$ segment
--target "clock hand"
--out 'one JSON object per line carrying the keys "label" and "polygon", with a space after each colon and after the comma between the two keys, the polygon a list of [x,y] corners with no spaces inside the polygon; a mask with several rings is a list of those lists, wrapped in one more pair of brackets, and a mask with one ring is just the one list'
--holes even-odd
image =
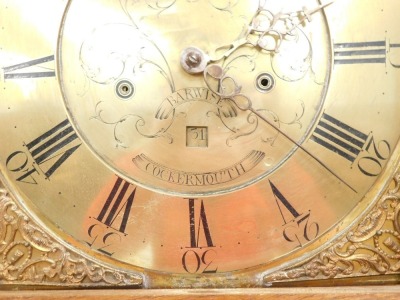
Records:
{"label": "clock hand", "polygon": [[[357,194],[357,191],[332,170],[323,162],[309,151],[297,142],[287,134],[252,107],[252,102],[249,97],[241,93],[241,86],[238,85],[234,78],[230,76],[226,76],[221,66],[213,64],[206,67],[203,74],[205,83],[206,83],[207,87],[218,95],[223,99],[228,99],[232,101],[240,110],[245,111],[249,111],[265,122],[281,134],[288,140],[304,152],[310,157],[317,162],[330,173],[349,188]],[[217,81],[218,85],[218,90],[212,87],[209,81],[209,77]],[[228,90],[225,87],[224,82],[228,81],[232,83],[233,87]]]}
{"label": "clock hand", "polygon": [[[356,193],[358,192],[340,177],[318,158],[315,156],[305,148],[298,143],[278,127],[271,122],[254,109],[251,105],[249,105],[246,110],[250,111],[258,117],[276,130],[297,147],[299,148],[309,156],[317,162],[330,173],[349,188]],[[238,106],[236,101],[232,100],[238,107],[238,108],[242,110],[242,107]]]}
{"label": "clock hand", "polygon": [[[257,46],[264,50],[271,52],[278,52],[281,41],[287,35],[291,35],[293,30],[306,21],[312,22],[312,15],[327,7],[337,0],[331,0],[312,9],[308,9],[304,6],[302,10],[289,13],[281,13],[273,14],[271,11],[260,8],[252,19],[243,37],[228,45],[217,48],[215,52],[223,49],[227,49],[226,51],[218,56],[210,57],[208,63],[215,62],[227,57],[238,48],[246,44],[249,44],[256,47]],[[275,34],[276,42],[272,47],[264,38],[268,36],[274,36]],[[261,24],[266,17],[269,24],[265,27]],[[256,35],[256,41],[251,41],[251,35]],[[288,28],[288,22],[291,26]]]}
{"label": "clock hand", "polygon": [[[273,16],[273,19],[269,28],[270,29],[274,27],[277,23],[280,20],[284,21],[288,20],[292,25],[292,27],[290,27],[285,31],[280,32],[283,34],[289,32],[290,32],[296,28],[306,20],[310,22],[312,21],[312,15],[316,13],[330,5],[336,1],[337,0],[332,0],[324,4],[322,4],[312,9],[307,9],[307,7],[302,7],[304,8],[300,11],[296,11],[291,13],[279,13]],[[298,15],[302,15],[301,19]]]}
{"label": "clock hand", "polygon": [[268,52],[279,52],[279,48],[283,39],[289,35],[294,35],[293,31],[305,21],[311,22],[312,15],[327,7],[337,0],[331,0],[312,9],[303,8],[302,10],[289,13],[274,13],[261,7],[257,11],[251,21],[242,37],[230,44],[218,48],[213,52],[224,51],[217,56],[211,56],[207,54],[203,50],[196,47],[189,47],[184,50],[181,55],[181,65],[188,73],[193,74],[202,73],[208,64],[219,61],[229,56],[240,47],[247,44],[253,47],[257,47]]}

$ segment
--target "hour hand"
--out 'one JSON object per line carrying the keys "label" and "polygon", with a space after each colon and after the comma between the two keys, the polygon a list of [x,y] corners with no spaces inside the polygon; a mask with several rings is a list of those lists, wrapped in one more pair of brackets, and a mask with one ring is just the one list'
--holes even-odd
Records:
{"label": "hour hand", "polygon": [[236,50],[240,47],[246,44],[252,44],[253,46],[257,46],[251,43],[246,36],[246,37],[241,38],[228,45],[222,46],[218,48],[213,52],[216,53],[212,56],[206,53],[202,49],[195,47],[189,47],[183,50],[181,54],[180,62],[182,67],[187,73],[192,74],[196,74],[203,73],[207,66],[213,63],[221,60],[228,57]]}
{"label": "hour hand", "polygon": [[289,15],[299,15],[303,16],[297,19],[299,20],[291,22],[293,23],[293,29],[300,25],[302,23],[307,20],[307,21],[311,22],[312,20],[312,15],[316,13],[330,5],[336,1],[337,0],[332,0],[320,5],[312,9],[308,9],[307,7],[303,7],[302,11],[300,11]]}
{"label": "hour hand", "polygon": [[221,60],[228,57],[235,51],[240,47],[246,44],[252,44],[248,38],[247,35],[246,37],[238,39],[229,45],[222,46],[218,48],[214,51],[216,53],[215,56],[209,56],[209,59],[208,63],[220,61]]}
{"label": "hour hand", "polygon": [[335,2],[337,0],[331,0],[312,9],[305,8],[304,6],[302,10],[286,13],[272,13],[271,11],[261,8],[253,19],[252,24],[253,27],[250,33],[258,36],[257,46],[265,51],[278,53],[282,41],[289,36],[293,36],[296,35],[295,29],[297,28],[306,21],[311,22],[312,20],[312,15],[320,11]]}
{"label": "hour hand", "polygon": [[322,4],[317,7],[313,9],[311,9],[303,8],[303,13],[306,19],[310,22],[312,21],[311,16],[312,15],[317,12],[321,10],[335,2],[337,0],[333,0],[323,4]]}
{"label": "hour hand", "polygon": [[194,47],[189,47],[184,50],[181,55],[181,64],[184,70],[191,74],[195,74],[202,73],[209,64],[217,62],[228,57],[239,48],[246,45],[252,46],[268,52],[278,52],[282,41],[289,35],[293,35],[294,30],[307,20],[311,22],[312,15],[320,11],[335,2],[337,0],[332,0],[311,9],[305,7],[301,10],[288,13],[274,13],[262,7],[259,8],[249,23],[241,37],[230,44],[219,47],[213,51],[213,55],[208,54],[201,49]]}

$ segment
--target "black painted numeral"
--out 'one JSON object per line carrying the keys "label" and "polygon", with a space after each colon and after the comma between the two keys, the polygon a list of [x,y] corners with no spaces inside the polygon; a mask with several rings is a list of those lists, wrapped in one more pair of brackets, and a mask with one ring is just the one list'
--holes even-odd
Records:
{"label": "black painted numeral", "polygon": [[290,203],[282,194],[271,181],[269,181],[273,193],[280,213],[284,222],[285,226],[288,222],[285,217],[285,215],[282,209],[281,205],[283,205],[290,214],[289,219],[290,217],[289,222],[290,222],[299,217],[300,215],[297,211]]}
{"label": "black painted numeral", "polygon": [[215,250],[211,249],[206,249],[204,250],[188,250],[183,254],[182,259],[182,265],[185,271],[192,274],[200,272],[204,274],[209,273],[217,273],[218,267],[213,263],[216,258],[217,254]]}
{"label": "black painted numeral", "polygon": [[396,68],[400,68],[400,62],[398,58],[399,57],[400,43],[388,43],[384,40],[379,41],[362,42],[346,43],[334,43],[334,65],[377,64],[386,64],[388,61],[392,67]]}
{"label": "black painted numeral", "polygon": [[311,138],[315,142],[335,153],[352,162],[354,162],[368,139],[368,135],[365,134],[324,113],[321,118]]}
{"label": "black painted numeral", "polygon": [[25,145],[26,147],[26,151],[18,150],[9,155],[6,161],[6,165],[9,171],[19,174],[17,180],[24,183],[37,184],[34,174],[35,175],[42,173],[48,180],[66,161],[80,146],[81,142],[67,119],[57,125]]}
{"label": "black painted numeral", "polygon": [[279,190],[271,181],[269,181],[271,189],[275,199],[278,208],[284,223],[283,227],[282,235],[285,240],[291,243],[296,243],[296,247],[301,247],[307,242],[311,241],[316,238],[319,234],[319,223],[311,221],[311,210],[306,213],[299,213],[294,207]]}
{"label": "black painted numeral", "polygon": [[[111,227],[115,229],[120,232],[125,234],[126,227],[136,192],[136,187],[118,177],[99,214],[96,219],[107,226]],[[122,217],[119,219],[118,226],[116,220],[122,213]]]}
{"label": "black painted numeral", "polygon": [[[3,68],[4,74],[4,79],[7,80],[12,79],[35,78],[51,77],[55,77],[55,72],[53,69],[49,70],[49,69],[42,66],[41,65],[48,62],[54,61],[54,55],[44,57],[40,58],[29,61],[14,65]],[[42,69],[46,69],[45,71],[43,70],[37,71],[39,70],[33,70],[29,72],[21,72],[20,70],[32,68],[33,67],[38,67]]]}
{"label": "black painted numeral", "polygon": [[380,142],[375,142],[374,138],[372,134],[369,140],[365,146],[365,154],[361,156],[357,163],[358,168],[363,174],[367,176],[374,177],[378,176],[383,170],[383,166],[382,162],[386,161],[389,159],[391,151],[391,147],[388,141],[384,140],[378,141]]}
{"label": "black painted numeral", "polygon": [[390,47],[389,52],[389,61],[391,65],[395,68],[400,68],[400,43],[390,43],[389,46]]}
{"label": "black painted numeral", "polygon": [[137,190],[135,186],[118,177],[117,178],[107,197],[105,198],[99,213],[96,217],[89,217],[93,221],[88,228],[87,233],[91,241],[86,243],[91,247],[94,248],[103,253],[110,256],[114,255],[114,246],[118,245],[122,241],[122,237],[127,236],[126,229]]}
{"label": "black painted numeral", "polygon": [[48,179],[78,148],[82,144],[73,144],[74,141],[78,140],[78,136],[77,136],[68,120],[67,119],[26,145],[27,149],[28,149],[37,165],[43,165],[49,162],[49,165],[46,171],[43,172]]}
{"label": "black painted numeral", "polygon": [[352,163],[356,162],[358,168],[364,175],[372,177],[377,176],[381,173],[383,166],[382,162],[387,160],[389,158],[391,151],[391,147],[388,141],[384,140],[376,142],[372,133],[368,135],[344,123],[329,115],[324,113],[319,122],[310,139],[318,144],[348,160]]}
{"label": "black painted numeral", "polygon": [[[199,241],[201,228],[203,229],[203,233],[206,241],[206,247],[214,247],[212,239],[204,206],[203,200],[201,200],[200,211],[198,222],[196,222],[195,209],[195,199],[189,199],[189,210],[190,232],[190,248],[199,248]],[[197,229],[196,227],[197,224]]]}
{"label": "black painted numeral", "polygon": [[[190,246],[185,248],[191,248],[185,251],[182,257],[182,265],[184,270],[188,273],[216,273],[218,268],[215,264],[217,253],[213,248],[215,246],[213,242],[204,204],[203,200],[200,200],[200,209],[196,218],[196,199],[188,199],[189,203],[189,222],[190,242]],[[200,236],[202,236],[203,242],[200,242]]]}
{"label": "black painted numeral", "polygon": [[334,64],[337,65],[365,64],[386,64],[386,41],[372,41],[370,42],[342,43],[338,43],[334,44]]}

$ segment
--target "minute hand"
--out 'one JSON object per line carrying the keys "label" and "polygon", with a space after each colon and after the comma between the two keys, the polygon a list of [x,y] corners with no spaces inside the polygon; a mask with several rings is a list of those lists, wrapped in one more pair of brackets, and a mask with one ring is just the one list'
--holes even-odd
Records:
{"label": "minute hand", "polygon": [[[321,165],[326,170],[354,192],[357,193],[357,191],[326,165],[326,164],[297,142],[273,123],[267,119],[265,117],[252,107],[251,99],[241,93],[241,87],[232,77],[224,75],[225,73],[220,66],[214,64],[206,67],[203,74],[205,82],[208,88],[217,94],[222,98],[231,100],[240,110],[245,111],[249,111],[265,122],[274,129],[281,134],[288,140],[304,152],[310,157]],[[224,80],[230,80],[234,84],[234,88],[229,92],[224,90]],[[213,89],[208,79],[209,77],[212,78],[218,82],[218,90]]]}
{"label": "minute hand", "polygon": [[291,22],[293,23],[293,26],[289,31],[293,30],[306,20],[310,22],[312,21],[312,15],[330,5],[336,1],[337,0],[332,0],[328,2],[320,5],[312,9],[307,9],[305,6],[302,11],[297,12],[294,14],[301,14],[304,16],[295,22]]}
{"label": "minute hand", "polygon": [[[312,21],[312,15],[327,7],[337,0],[331,0],[312,9],[309,9],[305,7],[302,10],[289,13],[278,13],[274,14],[270,11],[263,8],[259,8],[250,23],[245,33],[242,37],[230,44],[218,48],[213,52],[217,52],[226,48],[226,51],[214,57],[209,57],[208,63],[216,62],[231,55],[234,51],[245,44],[257,46],[266,51],[277,52],[279,47],[280,41],[277,42],[278,46],[272,48],[267,45],[264,45],[263,40],[264,37],[272,34],[277,34],[280,40],[302,24],[306,20],[310,22]],[[269,22],[268,26],[264,26],[260,25],[260,20],[264,16],[269,16]],[[250,37],[252,35],[258,36],[258,39],[255,44]],[[278,26],[282,23],[289,22],[292,26]]]}
{"label": "minute hand", "polygon": [[[317,162],[330,173],[349,188],[356,193],[358,192],[340,177],[333,171],[323,162],[322,161],[293,139],[278,127],[263,116],[260,113],[250,106],[246,109],[251,112],[276,130],[297,147],[299,148],[309,156]],[[241,108],[240,107],[238,106],[240,110]],[[234,103],[236,104],[235,100]]]}

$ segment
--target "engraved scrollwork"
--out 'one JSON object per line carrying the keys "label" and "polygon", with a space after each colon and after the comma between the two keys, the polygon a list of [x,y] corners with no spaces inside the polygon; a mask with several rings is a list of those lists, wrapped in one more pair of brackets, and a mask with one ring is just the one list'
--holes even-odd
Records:
{"label": "engraved scrollwork", "polygon": [[[168,132],[178,115],[175,103],[182,101],[174,98],[174,94],[181,97],[175,85],[175,80],[168,61],[157,39],[145,29],[142,23],[144,17],[140,19],[132,13],[137,6],[155,11],[159,15],[176,4],[176,0],[152,0],[138,1],[120,0],[121,11],[127,17],[128,22],[119,24],[113,23],[97,27],[91,33],[82,43],[79,55],[83,72],[89,81],[101,85],[108,85],[123,77],[131,78],[133,90],[138,93],[137,99],[145,98],[154,102],[147,107],[158,106],[153,114],[139,115],[135,113],[129,113],[117,116],[113,112],[120,104],[105,98],[98,98],[95,106],[93,119],[113,128],[116,147],[128,148],[130,144],[129,139],[133,140],[132,133],[147,138],[165,138],[170,144],[175,140]],[[272,145],[279,135],[278,129],[283,125],[297,125],[302,128],[301,120],[305,111],[305,106],[302,100],[298,100],[300,111],[296,106],[294,119],[286,122],[274,111],[261,107],[257,108],[257,113],[240,108],[240,113],[228,100],[250,102],[249,98],[240,92],[241,88],[230,71],[241,69],[245,72],[254,72],[257,56],[263,56],[270,61],[272,72],[283,81],[292,82],[302,80],[309,72],[315,77],[312,67],[312,49],[310,40],[304,32],[298,27],[305,17],[321,9],[321,6],[311,12],[306,10],[285,14],[274,14],[263,7],[268,5],[260,1],[259,10],[252,21],[252,34],[258,37],[257,46],[261,47],[262,53],[254,47],[251,54],[236,53],[224,59],[222,68],[223,75],[218,81],[218,88],[213,88],[209,82],[209,78],[205,78],[208,88],[222,98],[217,107],[207,115],[215,114],[232,134],[226,140],[226,144],[231,147],[231,142],[260,131],[261,140]],[[230,12],[238,3],[238,1],[226,0],[221,1],[210,0],[209,4],[217,10]],[[262,115],[277,127],[261,131],[257,114]],[[157,82],[157,89],[144,90],[144,82]],[[133,111],[121,104],[121,111]],[[163,99],[159,99],[160,94],[171,95]],[[152,95],[155,90],[158,95]],[[197,2],[187,0],[188,3]],[[139,106],[136,111],[143,108]],[[289,111],[284,115],[290,115]]]}
{"label": "engraved scrollwork", "polygon": [[158,11],[158,14],[160,14],[164,11],[168,9],[173,6],[176,2],[176,0],[163,1],[159,0],[145,0],[146,4],[151,8]]}
{"label": "engraved scrollwork", "polygon": [[[142,136],[148,138],[155,138],[162,137],[167,139],[169,143],[173,143],[173,139],[171,135],[169,135],[167,131],[172,124],[175,117],[175,109],[172,113],[170,118],[169,116],[167,122],[163,122],[167,126],[159,126],[158,131],[153,131],[149,133],[142,131],[142,128],[146,128],[146,120],[142,117],[138,115],[134,114],[127,114],[117,118],[116,120],[114,116],[107,116],[106,111],[102,107],[104,104],[104,100],[97,103],[95,110],[95,115],[91,118],[98,120],[104,124],[114,126],[113,132],[116,143],[116,147],[128,148],[127,147],[124,141],[124,136],[120,132],[119,127],[124,125],[124,123],[128,123],[132,121],[137,132]],[[158,119],[161,121],[165,121],[164,119]]]}
{"label": "engraved scrollwork", "polygon": [[236,6],[238,4],[239,0],[209,0],[210,4],[215,8],[218,10],[227,12],[232,13],[232,8]]}
{"label": "engraved scrollwork", "polygon": [[[162,52],[156,44],[144,34],[138,28],[135,24],[107,24],[99,28],[96,28],[92,33],[83,43],[80,50],[80,57],[82,69],[89,80],[97,84],[104,85],[108,85],[113,83],[127,72],[132,79],[135,88],[140,90],[141,84],[135,84],[135,80],[154,80],[158,82],[160,88],[171,93],[175,92],[175,83],[169,66]],[[96,105],[95,110],[95,115],[91,118],[97,120],[106,125],[110,125],[114,127],[114,138],[118,146],[125,147],[124,139],[121,128],[125,123],[131,125],[130,121],[134,122],[134,127],[140,135],[148,138],[165,137],[171,142],[171,138],[166,132],[173,122],[174,114],[167,121],[157,119],[147,120],[141,116],[133,114],[126,114],[115,119],[114,115],[111,119],[107,117],[107,113],[113,110],[114,103],[109,99],[100,99]],[[151,121],[153,125],[149,128],[145,127]],[[125,38],[120,39],[121,35]]]}
{"label": "engraved scrollwork", "polygon": [[[284,122],[281,117],[274,111],[262,108],[255,110],[257,114],[253,111],[251,99],[241,92],[242,88],[234,77],[230,75],[230,70],[235,69],[241,72],[253,72],[255,68],[255,60],[256,54],[251,55],[242,55],[234,56],[228,60],[224,66],[214,65],[209,65],[204,72],[204,79],[207,86],[210,90],[221,98],[217,115],[221,120],[225,127],[229,129],[232,133],[225,142],[229,147],[231,142],[241,137],[251,135],[259,129],[259,115],[275,125],[272,131],[263,130],[261,136],[261,140],[272,145],[279,135],[279,130],[282,125],[296,125],[302,127],[301,120],[305,111],[305,106],[303,100],[298,100],[299,108],[296,108],[293,119]],[[242,114],[241,118],[237,117]]]}
{"label": "engraved scrollwork", "polygon": [[[241,47],[246,45],[254,48],[258,48],[265,54],[269,55],[272,69],[275,75],[281,79],[288,82],[293,82],[302,80],[309,72],[317,84],[322,85],[325,80],[318,80],[312,65],[313,61],[313,53],[311,40],[307,35],[300,27],[307,21],[311,22],[311,15],[321,10],[333,2],[329,2],[310,10],[304,7],[302,10],[288,13],[279,12],[275,13],[268,9],[267,1],[260,1],[258,10],[245,30],[239,39],[230,44],[218,48],[215,52],[219,52],[218,55],[210,58],[210,62],[216,62],[229,57],[233,53]],[[232,4],[230,0],[228,4]]]}
{"label": "engraved scrollwork", "polygon": [[[301,29],[296,29],[294,35],[289,37],[291,39],[285,39],[280,43],[279,50],[271,55],[271,66],[275,74],[281,79],[288,82],[294,82],[303,79],[310,71],[310,75],[317,84],[322,84],[318,81],[324,82],[321,80],[315,79],[316,75],[312,67],[313,53],[311,43],[306,34]],[[296,52],[292,50],[296,48]]]}
{"label": "engraved scrollwork", "polygon": [[100,286],[114,285],[129,286],[142,286],[142,278],[137,274],[118,271],[105,267],[98,263],[87,259],[67,248],[56,241],[41,228],[32,221],[18,206],[9,195],[5,189],[0,188],[0,252],[1,256],[0,269],[0,281],[4,284],[8,283],[29,284],[36,283],[50,285],[54,284],[58,286],[80,284]]}
{"label": "engraved scrollwork", "polygon": [[340,278],[373,275],[399,274],[400,270],[400,232],[398,227],[400,207],[400,172],[394,176],[394,188],[388,190],[386,194],[381,198],[375,206],[358,224],[336,243],[309,260],[284,270],[264,276],[264,283],[268,285],[274,282]]}
{"label": "engraved scrollwork", "polygon": [[[131,128],[135,129],[138,134],[146,138],[165,138],[169,143],[173,143],[173,138],[168,132],[176,117],[182,114],[176,112],[177,105],[175,103],[180,101],[181,94],[176,89],[174,78],[171,69],[158,41],[142,25],[143,19],[138,19],[133,13],[137,6],[155,11],[159,15],[176,4],[176,0],[148,0],[140,2],[136,1],[120,0],[120,5],[123,13],[129,20],[125,23],[112,23],[97,27],[86,38],[81,46],[79,55],[83,72],[89,81],[101,85],[110,85],[122,77],[131,78],[135,91],[149,99],[155,99],[153,105],[158,105],[153,114],[141,115],[130,113],[118,116],[111,113],[117,104],[106,98],[99,98],[95,106],[93,119],[113,127],[114,137],[117,147],[127,148],[129,144],[129,138],[127,132],[131,132]],[[142,82],[157,82],[157,89],[144,90]],[[170,95],[163,100],[158,98],[160,94]],[[225,7],[232,7],[229,0]],[[152,95],[153,91],[157,91],[157,96]],[[197,2],[187,0],[188,3]]]}
{"label": "engraved scrollwork", "polygon": [[[144,3],[151,9],[156,10],[158,15],[162,14],[165,11],[171,8],[176,4],[177,0],[144,0]],[[208,0],[209,4],[214,8],[220,11],[232,12],[232,8],[238,4],[239,0]],[[120,0],[121,5],[125,8],[127,8],[131,5],[135,4],[139,1],[135,0]],[[186,0],[186,2],[191,3],[199,2],[199,0]]]}
{"label": "engraved scrollwork", "polygon": [[174,81],[168,63],[156,43],[149,38],[134,24],[106,24],[102,26],[94,29],[90,35],[85,39],[80,48],[79,56],[82,68],[87,78],[92,81],[99,84],[107,84],[115,82],[124,72],[131,70],[134,75],[140,72],[150,72],[156,74],[160,74],[166,81],[172,93],[175,89]]}

